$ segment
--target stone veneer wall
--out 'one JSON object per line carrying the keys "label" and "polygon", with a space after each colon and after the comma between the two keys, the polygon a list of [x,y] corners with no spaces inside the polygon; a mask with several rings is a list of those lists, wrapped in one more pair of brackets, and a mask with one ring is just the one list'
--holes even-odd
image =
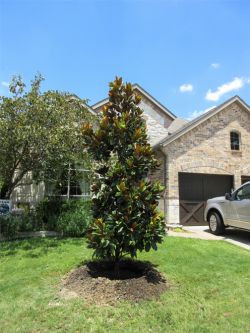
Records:
{"label": "stone veneer wall", "polygon": [[[140,104],[138,106],[144,110],[144,114],[149,116],[148,118],[146,115],[145,119],[150,121],[154,120],[158,124],[154,123],[155,126],[160,126],[163,130],[169,127],[172,122],[173,122],[174,118],[165,113],[165,112],[156,105],[149,100],[148,98],[143,95],[136,89],[135,89],[138,94],[141,95],[142,99]],[[94,109],[99,114],[102,110],[102,106],[100,106]],[[158,131],[159,136],[162,134]],[[161,137],[160,136],[158,141],[160,141]]]}
{"label": "stone veneer wall", "polygon": [[[165,158],[164,154],[160,151],[156,151],[155,154],[155,156],[159,162],[159,166],[153,173],[149,175],[150,180],[153,181],[160,181],[160,182],[164,187],[165,185],[166,180],[165,177],[166,176],[165,169],[165,165],[164,167],[165,162]],[[166,200],[165,202],[166,191],[164,190],[159,201],[159,208],[162,212],[166,213]]]}
{"label": "stone veneer wall", "polygon": [[[166,193],[167,224],[179,224],[179,196],[178,173],[181,172],[200,173],[221,174],[234,175],[234,183],[235,187],[241,185],[241,175],[250,175],[250,113],[236,102],[231,105],[173,142],[164,147],[164,151],[167,156],[166,177],[167,184]],[[241,151],[231,151],[230,144],[230,132],[234,130],[240,132],[241,142]],[[164,166],[162,165],[162,174]]]}
{"label": "stone veneer wall", "polygon": [[168,128],[173,121],[173,118],[171,117],[163,111],[156,105],[150,101],[150,100],[143,96],[141,94],[138,90],[137,93],[141,95],[142,99],[140,105],[139,105],[144,111],[144,113],[149,115],[165,128]]}

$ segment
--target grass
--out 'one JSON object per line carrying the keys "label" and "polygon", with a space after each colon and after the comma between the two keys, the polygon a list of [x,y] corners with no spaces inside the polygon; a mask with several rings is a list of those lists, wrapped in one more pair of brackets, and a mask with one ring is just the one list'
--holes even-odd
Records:
{"label": "grass", "polygon": [[77,332],[85,333],[118,332],[134,333],[154,332],[161,333],[172,332],[191,333],[216,332],[250,332],[250,252],[220,241],[209,241],[168,237],[158,251],[140,255],[140,259],[149,260],[158,265],[158,269],[163,272],[172,285],[171,289],[158,300],[147,301],[137,304],[121,303],[115,307],[109,306],[104,307],[90,306],[84,303],[83,299],[60,300],[57,295],[61,279],[68,271],[81,264],[83,260],[91,258],[91,251],[86,248],[84,239],[35,239],[0,243],[0,333]]}

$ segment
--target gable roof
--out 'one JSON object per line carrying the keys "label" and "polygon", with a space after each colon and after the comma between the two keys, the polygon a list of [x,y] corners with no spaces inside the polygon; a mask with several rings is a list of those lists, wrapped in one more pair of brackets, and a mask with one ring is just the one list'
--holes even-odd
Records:
{"label": "gable roof", "polygon": [[173,134],[173,133],[181,128],[189,122],[188,120],[181,118],[176,118],[170,125],[167,129],[169,135]]}
{"label": "gable roof", "polygon": [[166,146],[180,137],[193,129],[210,118],[217,114],[230,105],[236,102],[248,111],[250,112],[250,108],[249,105],[238,96],[236,95],[218,106],[189,122],[171,135],[166,136],[166,137],[156,144],[153,148],[157,148],[160,146],[164,147],[165,146]]}
{"label": "gable roof", "polygon": [[[88,102],[83,101],[82,104],[82,106],[86,108],[91,114],[96,115],[97,115],[96,111],[91,108],[87,103]],[[70,97],[71,99],[80,100],[81,100],[81,98],[75,94],[71,94]]]}
{"label": "gable roof", "polygon": [[[166,114],[173,119],[173,120],[177,118],[171,111],[162,104],[146,91],[138,84],[136,83],[137,84],[133,84],[133,88],[138,90],[141,94],[148,98],[152,103],[159,107],[162,112]],[[110,99],[106,98],[98,102],[91,106],[93,110],[106,104],[109,100]]]}

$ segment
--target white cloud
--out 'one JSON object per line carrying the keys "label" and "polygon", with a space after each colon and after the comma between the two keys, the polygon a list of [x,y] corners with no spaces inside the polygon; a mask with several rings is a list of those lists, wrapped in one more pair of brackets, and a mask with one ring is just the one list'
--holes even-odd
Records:
{"label": "white cloud", "polygon": [[198,111],[196,110],[192,112],[188,118],[188,120],[192,120],[200,116],[205,113],[210,111],[216,107],[217,106],[214,106],[207,108],[204,110]]}
{"label": "white cloud", "polygon": [[5,81],[2,81],[1,84],[3,87],[7,87],[8,88],[9,87],[9,83]]}
{"label": "white cloud", "polygon": [[211,91],[211,89],[208,90],[205,97],[207,99],[205,100],[213,101],[217,101],[225,94],[233,91],[238,90],[244,86],[246,84],[250,83],[250,79],[236,77],[231,81],[226,83],[218,87],[217,88],[215,91]]}
{"label": "white cloud", "polygon": [[180,92],[189,92],[193,91],[193,85],[189,83],[188,84],[184,84],[179,87]]}
{"label": "white cloud", "polygon": [[209,66],[214,69],[218,69],[220,66],[220,64],[218,63],[213,63]]}

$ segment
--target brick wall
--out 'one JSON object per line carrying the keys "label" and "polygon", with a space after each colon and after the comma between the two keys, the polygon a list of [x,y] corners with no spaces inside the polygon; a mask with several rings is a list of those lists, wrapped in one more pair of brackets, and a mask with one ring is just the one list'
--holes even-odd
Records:
{"label": "brick wall", "polygon": [[[167,155],[167,186],[166,190],[167,210],[167,223],[179,223],[179,196],[178,173],[183,172],[221,174],[229,174],[234,176],[235,187],[241,185],[241,175],[250,175],[250,114],[241,106],[235,102],[220,112],[170,144],[164,147],[164,151]],[[230,145],[230,131],[239,131],[241,138],[241,147],[240,151],[232,151]]]}

